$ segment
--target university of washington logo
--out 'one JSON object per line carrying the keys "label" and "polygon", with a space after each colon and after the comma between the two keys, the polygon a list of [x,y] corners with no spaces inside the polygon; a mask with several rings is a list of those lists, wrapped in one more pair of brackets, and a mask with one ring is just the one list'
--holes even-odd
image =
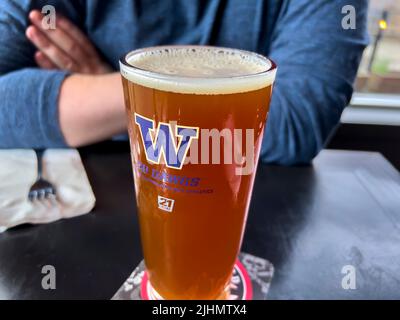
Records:
{"label": "university of washington logo", "polygon": [[179,125],[175,125],[174,132],[170,124],[161,122],[159,122],[157,128],[155,128],[155,122],[151,119],[145,117],[135,113],[135,122],[138,126],[145,151],[146,159],[151,163],[160,164],[162,156],[167,167],[181,170],[184,163],[190,146],[194,139],[198,139],[199,133],[199,128]]}

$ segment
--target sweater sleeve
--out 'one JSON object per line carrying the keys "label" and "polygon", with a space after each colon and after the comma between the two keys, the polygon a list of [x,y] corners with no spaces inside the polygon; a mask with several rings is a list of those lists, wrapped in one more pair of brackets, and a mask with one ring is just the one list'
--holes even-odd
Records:
{"label": "sweater sleeve", "polygon": [[[362,0],[298,0],[294,1],[288,0],[282,2],[282,6],[272,35],[269,55],[278,64],[278,71],[273,93],[272,101],[261,153],[262,162],[290,165],[309,163],[323,147],[330,134],[340,120],[341,113],[350,100],[353,90],[352,85],[356,75],[363,51],[368,42],[367,29],[367,22],[368,0]],[[346,16],[342,12],[342,8],[347,5],[351,5],[355,8],[356,18],[356,28],[347,30],[342,27],[342,19]]]}
{"label": "sweater sleeve", "polygon": [[0,16],[0,148],[61,147],[66,145],[60,129],[58,118],[58,99],[61,85],[68,73],[63,71],[54,71],[40,70],[35,66],[34,57],[34,49],[24,35],[28,24],[27,17],[32,3],[28,1],[18,1],[4,0],[1,5]]}

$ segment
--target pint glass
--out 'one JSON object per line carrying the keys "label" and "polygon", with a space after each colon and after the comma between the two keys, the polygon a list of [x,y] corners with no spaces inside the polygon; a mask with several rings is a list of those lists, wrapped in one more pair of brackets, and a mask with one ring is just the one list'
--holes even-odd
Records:
{"label": "pint glass", "polygon": [[275,79],[276,67],[272,61],[258,54],[234,49],[200,46],[162,46],[133,51],[121,59],[120,63],[127,113],[136,198],[142,245],[146,268],[151,286],[157,296],[161,299],[227,299],[232,272],[241,246],[262,139],[268,113],[273,83]]}

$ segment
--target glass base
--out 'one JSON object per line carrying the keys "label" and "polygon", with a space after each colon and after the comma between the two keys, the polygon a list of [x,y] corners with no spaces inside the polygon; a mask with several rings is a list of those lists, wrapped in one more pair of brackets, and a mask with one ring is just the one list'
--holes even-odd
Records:
{"label": "glass base", "polygon": [[[141,299],[144,300],[165,300],[154,288],[151,284],[152,283],[148,280],[147,273],[145,270],[145,274],[142,280],[141,295]],[[231,293],[230,286],[228,285],[224,290],[215,300],[233,300],[230,299]]]}

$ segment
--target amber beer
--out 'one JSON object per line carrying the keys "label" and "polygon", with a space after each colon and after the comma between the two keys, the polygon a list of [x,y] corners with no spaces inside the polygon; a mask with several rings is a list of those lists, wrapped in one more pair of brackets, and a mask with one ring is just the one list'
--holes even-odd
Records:
{"label": "amber beer", "polygon": [[[256,167],[268,112],[276,68],[273,62],[262,56],[249,52],[232,49],[196,46],[172,46],[141,49],[127,54],[121,61],[121,70],[125,97],[141,237],[146,267],[152,288],[162,299],[226,299],[231,276],[241,245],[256,170],[246,174],[238,174],[237,168],[242,164],[232,161],[221,158],[220,163],[205,161],[204,152],[225,151],[222,137],[220,149],[213,149],[202,133],[204,129],[231,132],[252,129],[254,142],[252,166]],[[239,150],[245,158],[245,140]],[[194,158],[197,149],[197,161],[187,161]]]}

